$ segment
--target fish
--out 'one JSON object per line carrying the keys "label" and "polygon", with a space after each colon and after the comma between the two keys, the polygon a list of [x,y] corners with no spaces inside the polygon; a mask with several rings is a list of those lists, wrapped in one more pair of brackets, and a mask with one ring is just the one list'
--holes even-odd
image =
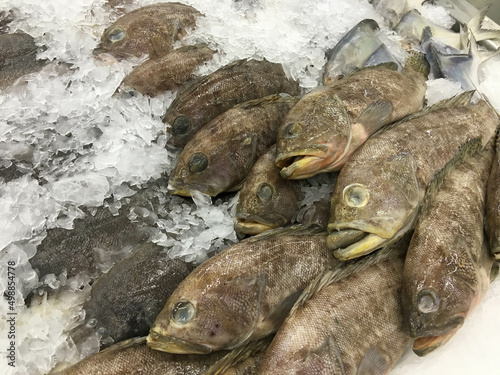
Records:
{"label": "fish", "polygon": [[[340,173],[332,196],[331,206],[332,214],[328,227],[329,234],[328,243],[338,258],[343,260],[350,259],[372,252],[392,242],[413,228],[427,188],[435,178],[443,177],[466,156],[484,148],[496,131],[499,119],[493,109],[483,99],[474,105],[468,104],[474,92],[465,93],[435,104],[386,128],[370,138],[344,167]],[[353,241],[349,244],[342,240],[342,245],[337,245],[336,241],[347,233],[352,235]]]}
{"label": "fish", "polygon": [[326,271],[309,285],[295,305],[268,348],[261,365],[259,374],[312,374],[316,375],[353,374],[365,375],[372,374],[388,374],[390,369],[411,344],[412,340],[406,333],[400,303],[403,268],[403,256],[409,240],[404,239],[382,257],[369,256],[339,269]]}
{"label": "fish", "polygon": [[490,176],[488,181],[486,199],[485,228],[490,249],[492,253],[499,262],[500,260],[500,139],[497,134],[497,138],[495,146],[495,153],[492,165]]}
{"label": "fish", "polygon": [[295,97],[273,95],[240,104],[230,109],[214,119],[195,134],[182,151],[175,167],[170,176],[168,187],[172,194],[190,196],[194,189],[212,197],[226,191],[234,191],[238,190],[255,162],[269,147],[275,143],[277,130],[287,112],[297,101]]}
{"label": "fish", "polygon": [[335,84],[317,88],[303,96],[287,115],[278,132],[276,163],[281,169],[281,176],[290,179],[305,179],[320,173],[340,170],[355,150],[372,134],[382,127],[422,108],[425,91],[425,76],[413,69],[413,63],[417,68],[425,64],[423,56],[415,54],[409,57],[405,68],[402,72],[395,71],[396,67],[392,64],[361,69],[342,79]]}
{"label": "fish", "polygon": [[179,259],[171,259],[164,248],[148,241],[136,249],[129,255],[112,266],[108,272],[103,274],[93,283],[89,299],[82,305],[85,312],[85,321],[69,333],[77,346],[96,332],[101,336],[101,347],[109,346],[109,343],[118,342],[135,337],[147,335],[154,320],[176,287],[195,267]]}
{"label": "fish", "polygon": [[275,164],[276,145],[273,145],[268,151],[259,158],[250,171],[241,188],[239,194],[238,203],[236,209],[236,218],[235,229],[238,234],[257,234],[270,229],[286,226],[294,220],[298,212],[299,208],[298,204],[302,194],[299,181],[290,180],[282,178],[279,170]]}
{"label": "fish", "polygon": [[208,353],[219,350],[231,349],[262,338],[273,333],[278,329],[301,292],[314,278],[327,269],[338,264],[333,255],[326,245],[325,231],[317,228],[306,228],[294,226],[267,231],[259,235],[248,238],[224,250],[200,265],[182,282],[167,302],[151,328],[147,343],[153,349],[174,353]]}
{"label": "fish", "polygon": [[298,83],[288,78],[280,64],[270,62],[265,59],[261,61],[251,59],[247,60],[237,60],[223,67],[185,88],[168,108],[164,117],[163,122],[171,125],[166,129],[170,136],[169,142],[176,147],[184,147],[197,131],[209,122],[227,110],[240,103],[274,94],[286,93],[292,96],[299,95],[300,91]]}
{"label": "fish", "polygon": [[8,34],[0,34],[0,90],[4,90],[12,85],[21,77],[27,74],[38,72],[49,62],[44,59],[37,59],[36,56],[39,48],[35,43],[34,38],[28,34],[20,32]]}
{"label": "fish", "polygon": [[211,49],[205,44],[198,44],[179,48],[157,59],[152,59],[145,62],[133,69],[123,80],[122,86],[130,87],[144,95],[148,95],[153,97],[167,90],[176,90],[180,88],[182,84],[194,78],[194,71],[198,66],[212,58],[215,51]]}
{"label": "fish", "polygon": [[84,359],[70,367],[55,373],[59,375],[99,375],[103,374],[112,375],[159,374],[166,375],[176,375],[181,374],[200,375],[210,368],[213,364],[227,353],[223,351],[214,353],[207,355],[177,355],[158,351],[150,349],[145,343],[146,337],[137,337],[116,344],[102,351]]}
{"label": "fish", "polygon": [[403,68],[400,62],[393,55],[385,44],[381,44],[375,52],[373,52],[363,66],[366,67],[374,66],[388,63],[392,63],[396,64],[398,72]]}
{"label": "fish", "polygon": [[426,193],[427,198],[423,206],[410,243],[404,266],[402,303],[403,313],[408,332],[415,339],[413,350],[418,356],[423,356],[444,345],[460,328],[469,314],[484,296],[489,286],[493,260],[485,241],[483,226],[486,187],[493,157],[493,148],[491,140],[483,151],[464,160],[449,173],[438,186],[431,186]]}
{"label": "fish", "polygon": [[151,60],[160,57],[172,51],[174,42],[186,35],[186,29],[194,27],[198,17],[203,15],[193,7],[176,2],[149,5],[139,8],[124,15],[103,31],[100,43],[92,52],[96,55],[108,53],[119,59],[133,56],[140,57],[147,54]]}
{"label": "fish", "polygon": [[362,68],[364,64],[373,53],[382,45],[382,41],[378,38],[379,26],[376,21],[369,19],[364,19],[357,24],[348,32],[344,35],[331,51],[327,51],[327,61],[322,79],[325,86],[333,83],[357,69]]}

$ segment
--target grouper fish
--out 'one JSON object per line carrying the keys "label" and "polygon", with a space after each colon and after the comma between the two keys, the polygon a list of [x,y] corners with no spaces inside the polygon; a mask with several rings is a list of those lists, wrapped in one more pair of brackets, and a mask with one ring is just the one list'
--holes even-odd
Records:
{"label": "grouper fish", "polygon": [[496,259],[500,261],[500,139],[497,134],[497,138],[495,146],[495,154],[487,188],[486,201],[486,214],[485,227],[489,242],[491,252],[496,258]]}
{"label": "grouper fish", "polygon": [[316,277],[327,269],[338,264],[326,245],[325,231],[321,229],[299,229],[295,227],[273,230],[237,243],[204,262],[193,271],[179,286],[167,302],[151,328],[147,343],[151,348],[172,353],[208,353],[219,350],[236,348],[250,341],[257,340],[275,332],[286,317],[293,304],[303,289]]}
{"label": "grouper fish", "polygon": [[384,126],[421,109],[425,92],[425,77],[428,72],[424,73],[426,65],[423,55],[414,53],[409,56],[405,68],[400,72],[396,71],[397,65],[393,63],[361,69],[331,85],[320,87],[303,96],[297,104],[290,110],[278,132],[276,163],[282,169],[281,173],[284,178],[295,179],[307,178],[323,172],[338,171],[345,163],[356,149],[372,134]]}
{"label": "grouper fish", "polygon": [[416,338],[413,347],[414,352],[419,355],[425,355],[447,342],[463,324],[465,319],[485,294],[489,286],[493,260],[486,243],[483,228],[486,187],[493,155],[492,141],[482,152],[466,159],[445,177],[440,187],[432,186],[428,189],[426,200],[419,218],[406,256],[404,270],[402,304],[406,325],[411,336]]}
{"label": "grouper fish", "polygon": [[409,242],[405,239],[394,245],[387,254],[393,254],[387,259],[376,259],[381,252],[369,256],[340,270],[327,271],[313,282],[304,292],[281,327],[270,345],[262,362],[259,374],[344,375],[385,375],[411,344],[412,339],[405,332],[400,302],[404,252]]}
{"label": "grouper fish", "polygon": [[177,147],[184,147],[197,131],[209,122],[227,110],[240,103],[274,94],[286,93],[295,96],[301,92],[298,83],[287,77],[281,64],[273,63],[266,60],[259,61],[251,59],[249,60],[237,60],[219,69],[182,90],[166,112],[163,122],[172,125],[166,129],[171,135],[170,143]]}
{"label": "grouper fish", "polygon": [[[332,197],[332,214],[328,228],[330,233],[328,243],[339,259],[350,259],[369,253],[392,242],[413,228],[427,188],[437,176],[444,177],[438,173],[451,171],[450,165],[455,165],[469,153],[482,149],[494,135],[499,121],[494,110],[483,100],[473,105],[467,104],[474,92],[468,92],[439,103],[381,131],[367,141],[343,168],[339,175]],[[337,241],[347,234],[352,236],[349,244],[343,239],[340,245]]]}

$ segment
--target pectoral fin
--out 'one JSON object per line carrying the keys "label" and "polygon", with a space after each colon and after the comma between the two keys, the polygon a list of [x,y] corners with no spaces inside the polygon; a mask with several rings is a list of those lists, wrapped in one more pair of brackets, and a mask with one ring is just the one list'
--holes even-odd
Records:
{"label": "pectoral fin", "polygon": [[357,371],[357,375],[379,375],[388,374],[390,367],[390,363],[380,352],[380,351],[372,347],[370,347],[361,361]]}
{"label": "pectoral fin", "polygon": [[389,101],[379,100],[370,104],[360,116],[357,121],[357,122],[361,124],[367,133],[371,135],[381,127],[387,123],[387,121],[393,110],[393,104]]}

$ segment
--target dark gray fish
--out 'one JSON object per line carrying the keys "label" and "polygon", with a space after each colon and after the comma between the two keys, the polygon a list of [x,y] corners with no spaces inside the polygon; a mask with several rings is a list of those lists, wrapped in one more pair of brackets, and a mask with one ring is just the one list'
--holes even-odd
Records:
{"label": "dark gray fish", "polygon": [[240,190],[238,202],[236,210],[236,220],[235,229],[237,233],[244,234],[257,234],[272,228],[282,227],[292,222],[295,218],[299,209],[298,202],[301,198],[300,182],[281,178],[279,167],[278,169],[275,164],[276,150],[275,144],[263,155],[259,158],[250,171]]}
{"label": "dark gray fish", "polygon": [[88,357],[76,364],[56,374],[61,375],[135,375],[139,374],[150,375],[180,375],[178,374],[200,375],[210,368],[217,360],[227,354],[227,352],[218,352],[207,355],[178,355],[166,353],[150,349],[145,343],[146,338],[134,338],[114,345],[92,356]]}
{"label": "dark gray fish", "polygon": [[119,342],[134,337],[147,335],[153,322],[178,284],[195,268],[180,259],[170,259],[165,248],[149,242],[140,246],[125,258],[118,262],[106,273],[101,275],[92,286],[90,299],[84,303],[83,308],[85,312],[85,322],[68,334],[78,346],[86,338],[96,332],[100,335],[104,346],[112,342]]}
{"label": "dark gray fish", "polygon": [[214,351],[238,347],[250,341],[258,340],[276,331],[286,317],[290,309],[300,293],[313,279],[327,269],[338,264],[325,244],[325,233],[320,229],[299,229],[295,226],[283,229],[271,230],[238,243],[217,254],[200,265],[183,281],[172,295],[155,321],[148,337],[148,345],[154,349],[175,353],[208,353]]}
{"label": "dark gray fish", "polygon": [[497,134],[497,138],[495,146],[495,154],[487,188],[486,201],[486,214],[485,227],[489,242],[491,252],[499,262],[500,260],[500,138]]}
{"label": "dark gray fish", "polygon": [[171,125],[167,130],[171,135],[170,142],[177,147],[183,147],[194,135],[200,129],[210,121],[237,104],[274,94],[287,93],[293,96],[300,94],[298,83],[286,77],[281,64],[272,63],[266,60],[259,61],[251,59],[252,60],[239,60],[225,66],[200,80],[183,90],[167,110],[163,121]]}
{"label": "dark gray fish", "polygon": [[36,72],[40,70],[47,64],[47,60],[37,60],[36,55],[39,48],[35,43],[33,37],[25,33],[20,32],[11,34],[0,34],[0,91],[12,85],[19,78],[27,74]]}
{"label": "dark gray fish", "polygon": [[365,63],[363,67],[368,67],[373,66],[390,63],[394,63],[398,66],[397,70],[399,71],[403,68],[401,64],[394,56],[390,51],[385,44],[381,44],[378,48],[368,59]]}
{"label": "dark gray fish", "polygon": [[187,28],[195,27],[196,18],[202,14],[194,8],[177,2],[169,2],[150,5],[137,9],[122,16],[104,31],[99,46],[94,50],[94,54],[107,52],[118,58],[125,58],[131,56],[139,57],[146,54],[152,59],[164,56],[172,50],[174,42],[184,36]]}
{"label": "dark gray fish", "polygon": [[210,60],[215,52],[209,48],[204,44],[199,45],[189,46],[177,49],[160,58],[149,60],[138,66],[129,74],[123,80],[122,85],[126,87],[130,87],[138,91],[144,95],[155,96],[167,90],[176,90],[184,83],[194,78],[194,70],[204,62]]}
{"label": "dark gray fish", "polygon": [[422,209],[405,259],[402,302],[404,316],[408,331],[416,339],[412,348],[417,355],[425,355],[446,343],[463,324],[466,318],[483,297],[489,287],[493,260],[485,241],[483,226],[486,188],[493,156],[492,141],[484,151],[466,159],[447,175],[439,187],[432,186],[427,193],[427,200]]}
{"label": "dark gray fish", "polygon": [[328,85],[334,83],[339,79],[362,67],[370,56],[382,45],[382,41],[378,38],[379,26],[376,21],[369,19],[364,19],[354,26],[349,32],[344,35],[331,51],[327,52],[327,61],[323,77],[323,84]]}
{"label": "dark gray fish", "polygon": [[299,100],[290,96],[272,95],[266,97],[242,103],[226,111],[211,121],[195,134],[185,147],[180,155],[176,165],[170,176],[169,187],[173,194],[190,196],[194,190],[213,196],[226,191],[233,191],[238,190],[254,164],[261,155],[265,153],[270,146],[275,143],[278,128],[291,107]]}

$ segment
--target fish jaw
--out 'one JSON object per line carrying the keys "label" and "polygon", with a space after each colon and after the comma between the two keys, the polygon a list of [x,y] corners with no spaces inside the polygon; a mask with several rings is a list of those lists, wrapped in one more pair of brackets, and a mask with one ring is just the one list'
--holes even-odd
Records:
{"label": "fish jaw", "polygon": [[172,336],[164,336],[155,331],[151,328],[150,333],[147,337],[147,345],[152,349],[169,353],[182,354],[207,354],[213,351],[210,346],[203,344],[198,344],[189,342]]}
{"label": "fish jaw", "polygon": [[221,191],[219,188],[209,185],[204,185],[192,183],[184,183],[176,181],[169,183],[167,188],[172,195],[177,195],[181,196],[190,197],[193,195],[193,191],[198,191],[202,193],[210,196],[214,196],[218,195]]}
{"label": "fish jaw", "polygon": [[437,336],[425,336],[416,338],[413,345],[413,349],[414,353],[421,357],[426,355],[445,344],[453,337],[456,332],[460,327],[460,326],[455,329],[449,333]]}
{"label": "fish jaw", "polygon": [[[380,248],[389,243],[389,240],[381,237],[375,234],[369,234],[361,240],[345,248],[341,249],[334,250],[334,256],[338,259],[342,261],[348,260],[352,259],[357,258],[370,253]],[[330,234],[327,238],[327,244],[329,247],[333,246]]]}
{"label": "fish jaw", "polygon": [[[240,215],[236,217],[237,221],[235,225],[235,229],[237,233],[252,235],[258,234],[268,230],[280,227],[284,225],[276,222],[267,222],[261,218],[259,218],[254,215]],[[279,218],[283,221],[286,222],[285,218]]]}
{"label": "fish jaw", "polygon": [[[278,155],[276,159],[276,165],[282,169],[280,173],[283,178],[290,179],[305,179],[321,173],[340,170],[341,165],[338,165],[339,154],[341,154],[341,150],[333,153],[334,143],[322,143],[320,148],[313,148],[302,150],[293,151],[285,154]],[[291,160],[295,158],[291,165],[286,166],[287,161]]]}

